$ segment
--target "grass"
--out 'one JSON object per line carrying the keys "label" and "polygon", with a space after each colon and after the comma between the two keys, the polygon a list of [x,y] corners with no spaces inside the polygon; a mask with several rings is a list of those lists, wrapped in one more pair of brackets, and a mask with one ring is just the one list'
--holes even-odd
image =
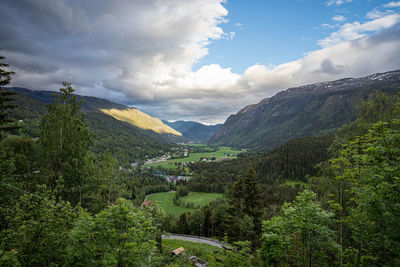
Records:
{"label": "grass", "polygon": [[[164,252],[168,252],[180,247],[184,247],[186,256],[188,258],[191,256],[195,256],[200,258],[209,262],[209,266],[221,266],[217,259],[221,260],[223,251],[223,249],[205,244],[175,239],[163,239],[162,241]],[[183,266],[193,266],[189,263]]]}
{"label": "grass", "polygon": [[184,203],[193,202],[196,208],[188,208],[180,206],[175,206],[173,203],[173,199],[175,196],[175,192],[166,192],[164,193],[160,193],[149,195],[147,199],[158,205],[160,207],[167,213],[171,214],[178,217],[185,212],[192,212],[196,210],[198,206],[202,207],[207,205],[214,200],[219,198],[223,198],[223,194],[215,193],[191,192],[190,191],[188,196],[182,197],[180,198]]}
{"label": "grass", "polygon": [[[229,148],[230,147],[220,147],[215,151],[196,153],[189,153],[189,156],[184,158],[172,159],[164,162],[156,163],[150,163],[145,165],[150,166],[154,166],[152,167],[160,166],[164,168],[171,169],[177,167],[173,164],[176,162],[199,162],[201,158],[206,158],[210,160],[213,156],[217,159],[224,158],[224,157],[231,158],[236,158],[236,156],[228,156],[229,154],[233,155],[232,154],[236,155],[243,151]],[[188,146],[199,147],[201,146],[201,148],[213,150],[213,149],[203,144],[191,144]]]}

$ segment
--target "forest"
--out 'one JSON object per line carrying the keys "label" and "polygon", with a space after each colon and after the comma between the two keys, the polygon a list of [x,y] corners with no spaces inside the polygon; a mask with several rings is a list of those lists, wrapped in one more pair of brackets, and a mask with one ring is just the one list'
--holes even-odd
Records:
{"label": "forest", "polygon": [[[167,232],[217,238],[228,245],[217,266],[400,266],[400,97],[378,92],[362,103],[357,120],[342,127],[336,134],[327,136],[314,136],[293,140],[267,153],[245,153],[237,159],[220,162],[192,164],[193,179],[173,184],[145,169],[124,170],[120,168],[122,158],[106,148],[93,149],[97,137],[90,129],[81,110],[82,101],[78,100],[70,83],[63,82],[62,87],[39,119],[38,138],[15,134],[20,126],[9,114],[19,108],[13,101],[16,93],[6,90],[13,74],[0,56],[0,266],[190,266],[185,260],[174,258],[162,247],[161,234]],[[184,213],[177,217],[167,214],[155,205],[141,206],[147,194],[177,190],[177,199],[191,191],[224,193],[226,197],[192,212]]]}

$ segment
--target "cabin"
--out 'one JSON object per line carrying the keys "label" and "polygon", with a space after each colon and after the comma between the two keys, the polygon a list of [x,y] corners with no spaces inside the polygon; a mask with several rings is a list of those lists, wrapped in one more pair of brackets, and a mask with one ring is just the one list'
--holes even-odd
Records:
{"label": "cabin", "polygon": [[172,254],[176,256],[180,255],[184,255],[185,253],[185,251],[183,247],[180,247],[176,249],[171,252]]}
{"label": "cabin", "polygon": [[148,201],[145,201],[142,205],[143,208],[149,205],[150,205],[151,207],[152,203],[150,200],[146,200]]}

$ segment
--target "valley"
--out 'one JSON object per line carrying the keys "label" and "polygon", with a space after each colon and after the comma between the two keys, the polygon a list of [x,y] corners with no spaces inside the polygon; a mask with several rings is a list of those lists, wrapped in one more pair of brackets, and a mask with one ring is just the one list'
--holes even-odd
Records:
{"label": "valley", "polygon": [[[0,142],[1,202],[1,220],[8,222],[0,236],[5,253],[0,248],[0,263],[9,257],[30,266],[42,261],[42,252],[28,250],[22,240],[41,239],[40,247],[58,264],[84,262],[88,257],[95,263],[107,253],[123,253],[136,262],[151,255],[157,255],[158,264],[166,266],[191,266],[193,258],[171,255],[171,251],[183,246],[188,256],[195,256],[215,266],[261,266],[279,262],[281,266],[290,265],[295,258],[304,266],[312,261],[299,256],[306,255],[322,263],[337,264],[337,256],[349,263],[360,257],[370,265],[372,254],[381,262],[394,263],[390,249],[376,242],[367,246],[362,252],[350,242],[365,243],[364,236],[354,235],[354,231],[360,231],[376,240],[396,241],[398,222],[394,213],[380,214],[375,212],[377,200],[397,212],[398,187],[394,177],[398,177],[399,111],[400,70],[356,79],[347,79],[292,88],[241,110],[228,118],[223,125],[208,126],[188,121],[166,122],[135,109],[103,99],[76,95],[70,84],[65,83],[59,93],[18,88],[1,91],[6,97],[2,100],[15,103],[5,115],[12,124],[3,123],[4,133]],[[224,248],[210,246],[197,241],[202,238],[211,238],[228,245]],[[365,221],[380,228],[388,227],[389,237],[373,228],[365,229],[362,225]],[[94,254],[85,248],[88,239],[99,252]],[[344,255],[337,248],[351,249],[358,254]],[[15,246],[28,258],[23,258],[12,252]],[[179,235],[196,236],[191,241],[179,239]],[[308,246],[312,244],[320,253],[310,252]],[[54,246],[54,240],[63,240],[60,246]],[[296,237],[306,232],[301,242]],[[69,258],[59,259],[66,252]],[[104,240],[112,232],[112,239]],[[8,235],[16,237],[9,242]],[[171,232],[171,240],[165,236]]]}

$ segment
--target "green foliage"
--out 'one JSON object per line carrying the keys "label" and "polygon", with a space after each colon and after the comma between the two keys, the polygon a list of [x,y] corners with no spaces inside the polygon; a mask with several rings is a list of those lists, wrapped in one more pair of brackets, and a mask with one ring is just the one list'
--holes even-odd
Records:
{"label": "green foliage", "polygon": [[[9,65],[6,63],[0,61],[0,140],[6,137],[9,132],[19,128],[16,124],[14,119],[10,118],[9,113],[10,110],[15,108],[15,105],[8,103],[14,99],[9,98],[17,93],[6,91],[2,88],[9,84],[11,80],[11,76],[15,73],[6,69]],[[6,57],[0,56],[1,61]]]}
{"label": "green foliage", "polygon": [[48,184],[50,188],[54,188],[61,182],[62,189],[59,196],[69,201],[73,204],[82,203],[82,197],[85,181],[88,175],[86,172],[89,168],[90,160],[88,152],[93,140],[93,136],[84,120],[84,116],[80,111],[82,102],[77,102],[77,96],[72,94],[74,91],[69,83],[63,82],[63,88],[60,88],[60,94],[54,94],[54,103],[48,106],[48,113],[42,117],[40,125],[40,133],[39,146],[41,157],[41,164],[49,179]]}
{"label": "green foliage", "polygon": [[334,240],[334,232],[329,227],[333,213],[323,210],[318,202],[316,202],[316,195],[312,191],[306,190],[300,194],[292,204],[285,204],[282,208],[281,217],[275,217],[268,221],[265,221],[263,225],[262,246],[259,253],[262,261],[265,265],[276,265],[280,264],[285,265],[287,264],[297,266],[329,266],[329,258],[337,252],[338,246]]}
{"label": "green foliage", "polygon": [[56,202],[54,196],[44,187],[39,187],[35,195],[24,195],[20,197],[18,202],[14,206],[14,212],[9,219],[9,228],[3,232],[2,247],[8,250],[16,249],[19,262],[24,266],[58,266],[63,264],[66,258],[66,246],[68,242],[68,234],[77,215],[68,202]]}
{"label": "green foliage", "polygon": [[153,217],[149,211],[136,209],[128,200],[122,199],[118,199],[117,204],[109,207],[105,210],[94,216],[84,212],[83,211],[75,223],[74,227],[70,234],[71,241],[68,247],[68,257],[67,266],[141,266],[152,265],[157,262],[155,242],[155,227],[153,224]]}
{"label": "green foliage", "polygon": [[177,186],[177,188],[176,192],[177,198],[185,196],[187,196],[189,192],[186,186]]}
{"label": "green foliage", "polygon": [[17,267],[21,266],[17,258],[17,252],[16,250],[8,251],[4,251],[0,250],[0,266],[5,267]]}
{"label": "green foliage", "polygon": [[253,249],[258,246],[259,236],[261,232],[262,199],[260,186],[256,178],[255,170],[249,169],[247,174],[244,178],[240,177],[237,182],[233,186],[230,195],[229,205],[230,205],[229,211],[230,215],[228,218],[228,222],[230,222],[230,226],[227,230],[230,238],[235,241],[240,240],[251,240]]}
{"label": "green foliage", "polygon": [[[400,264],[399,260],[400,256],[400,234],[398,230],[400,223],[400,209],[398,203],[400,203],[400,184],[399,180],[400,174],[400,120],[394,119],[390,123],[380,122],[376,123],[365,137],[361,151],[353,151],[352,156],[360,159],[360,167],[356,169],[349,167],[347,173],[358,171],[359,175],[353,181],[352,193],[354,194],[354,207],[350,210],[349,223],[353,231],[352,236],[359,245],[360,261],[367,265],[372,260],[376,264],[383,266],[395,266]],[[346,178],[353,179],[349,174]]]}

